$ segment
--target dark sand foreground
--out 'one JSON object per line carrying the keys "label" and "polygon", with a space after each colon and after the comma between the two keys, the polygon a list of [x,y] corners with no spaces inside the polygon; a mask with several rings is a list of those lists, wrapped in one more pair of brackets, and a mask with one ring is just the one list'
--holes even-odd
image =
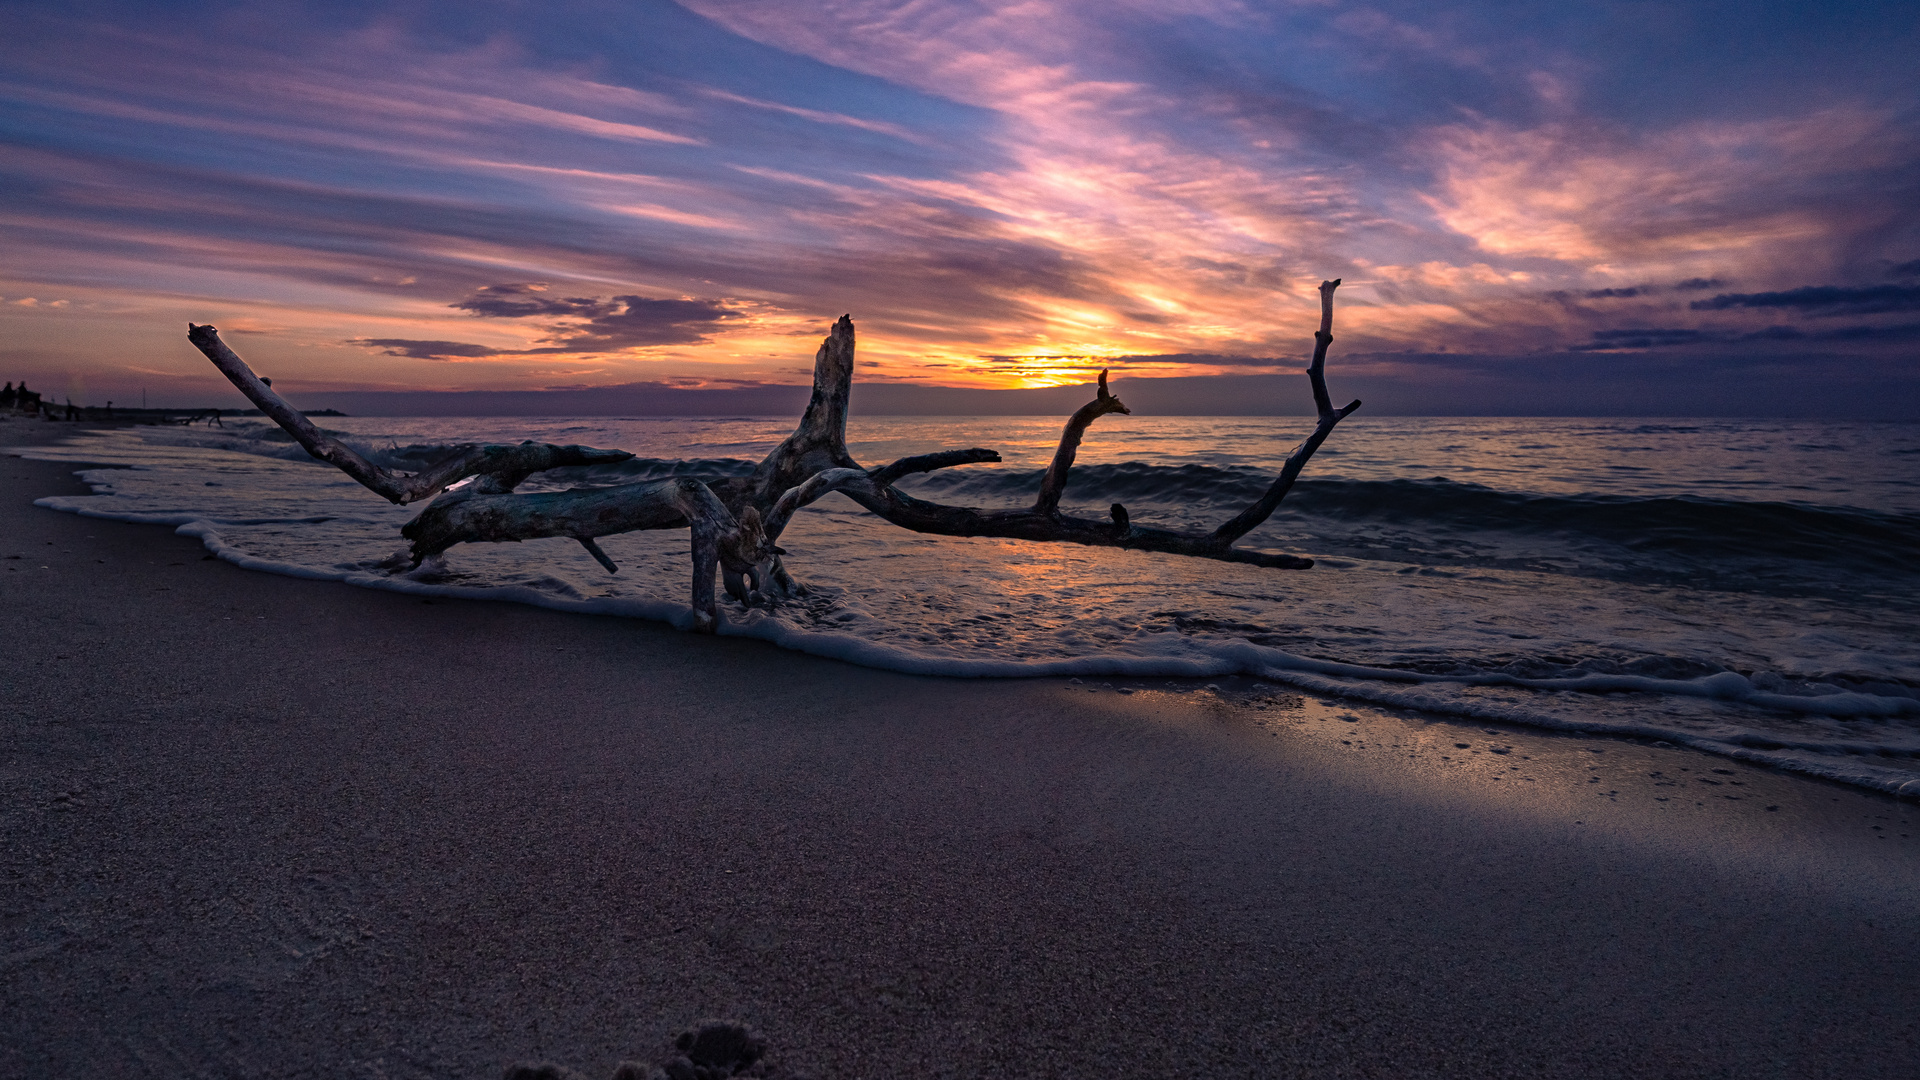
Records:
{"label": "dark sand foreground", "polygon": [[[551,1059],[603,1078],[620,1058],[657,1058],[672,1034],[701,1016],[735,1017],[761,1030],[777,1063],[816,1077],[1916,1077],[1920,1068],[1920,806],[1676,749],[1433,721],[1289,696],[1251,683],[953,681],[895,675],[631,621],[388,594],[237,570],[164,528],[89,520],[29,506],[40,495],[84,490],[64,465],[0,461],[0,1077],[495,1077],[511,1059]],[[53,424],[0,424],[0,441],[43,441]]]}

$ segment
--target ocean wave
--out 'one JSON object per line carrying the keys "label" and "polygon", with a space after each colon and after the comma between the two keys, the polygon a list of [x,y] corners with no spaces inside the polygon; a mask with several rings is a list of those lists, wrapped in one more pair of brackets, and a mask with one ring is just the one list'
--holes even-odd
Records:
{"label": "ocean wave", "polygon": [[[1277,516],[1248,542],[1327,554],[1433,565],[1495,565],[1646,581],[1687,581],[1708,587],[1820,593],[1911,591],[1920,571],[1920,513],[1856,507],[1690,495],[1550,494],[1499,489],[1443,478],[1374,480],[1333,477],[1302,479]],[[1185,528],[1207,527],[1260,497],[1275,478],[1272,472],[1242,465],[1121,463],[1077,465],[1063,501],[1068,510],[1104,515],[1110,504],[1125,504],[1140,523]],[[1030,505],[1043,473],[1034,469],[973,466],[910,477],[900,486],[924,498],[992,508]],[[611,465],[551,470],[528,481],[526,491],[686,477],[721,479],[751,475],[755,462],[738,458],[639,458]],[[171,441],[292,461],[315,461],[275,426],[250,424],[234,431],[200,429],[167,435]],[[454,446],[435,442],[400,444],[347,435],[348,442],[381,466],[411,472],[445,456]]]}
{"label": "ocean wave", "polygon": [[[1653,497],[1611,494],[1546,494],[1496,489],[1444,478],[1374,480],[1319,476],[1300,480],[1282,508],[1284,532],[1353,549],[1377,550],[1376,526],[1415,531],[1429,538],[1546,537],[1605,545],[1604,557],[1648,555],[1676,558],[1699,568],[1735,566],[1750,570],[1772,559],[1905,578],[1920,574],[1920,514],[1869,508],[1689,495]],[[1259,498],[1273,481],[1274,473],[1244,465],[1119,463],[1076,465],[1064,501],[1071,508],[1125,504],[1143,523],[1160,514],[1180,521],[1235,510]],[[901,486],[925,498],[990,507],[1027,505],[1039,489],[1041,470],[973,466],[908,478]],[[755,462],[736,458],[669,459],[640,456],[619,464],[550,471],[529,484],[529,490],[593,483],[624,483],[683,477],[730,478],[750,475]],[[173,437],[197,445],[295,461],[314,460],[275,426],[250,423],[238,431],[195,429]],[[383,444],[346,433],[336,433],[381,466],[412,472],[448,454],[454,446],[442,443]]]}
{"label": "ocean wave", "polygon": [[[1672,572],[1765,573],[1768,563],[1820,564],[1828,570],[1909,578],[1920,572],[1920,515],[1867,509],[1691,496],[1551,495],[1504,491],[1437,477],[1419,480],[1302,479],[1289,495],[1276,526],[1293,536],[1328,542],[1333,550],[1374,551],[1392,540],[1378,534],[1379,526],[1419,536],[1422,554],[1466,554],[1433,547],[1433,539],[1469,540],[1473,550],[1485,550],[1499,540],[1557,538],[1611,563],[1666,564]],[[1272,482],[1272,474],[1245,468],[1198,465],[1166,466],[1128,463],[1076,467],[1064,501],[1071,505],[1123,503],[1142,521],[1159,511],[1190,517],[1236,508],[1257,500]],[[976,501],[984,505],[1019,505],[1039,489],[1039,471],[955,470],[932,475],[910,486],[916,494],[945,501]]]}
{"label": "ocean wave", "polygon": [[1727,556],[1781,558],[1911,573],[1920,554],[1920,515],[1770,501],[1743,501],[1699,496],[1637,497],[1610,495],[1553,496],[1501,491],[1435,477],[1427,480],[1355,481],[1323,480],[1303,482],[1290,498],[1290,508],[1297,513],[1354,520],[1415,520],[1427,527],[1460,531],[1574,535],[1604,540],[1630,550],[1669,552],[1706,560]]}

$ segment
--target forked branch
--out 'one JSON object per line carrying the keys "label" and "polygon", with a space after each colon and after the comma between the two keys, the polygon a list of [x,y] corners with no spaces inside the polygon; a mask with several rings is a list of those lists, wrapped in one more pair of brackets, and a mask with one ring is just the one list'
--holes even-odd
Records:
{"label": "forked branch", "polygon": [[[797,508],[837,490],[892,524],[918,532],[941,535],[1010,538],[1138,549],[1279,568],[1312,567],[1310,558],[1233,548],[1233,543],[1269,518],[1282,502],[1306,464],[1338,422],[1361,406],[1357,400],[1338,410],[1331,407],[1324,376],[1325,357],[1332,340],[1333,295],[1339,279],[1321,283],[1322,318],[1308,374],[1319,415],[1314,432],[1288,455],[1279,476],[1259,500],[1211,533],[1190,533],[1135,525],[1125,507],[1115,503],[1107,520],[1070,517],[1057,509],[1086,429],[1101,415],[1130,412],[1106,387],[1106,372],[1102,372],[1095,398],[1070,418],[1032,508],[986,509],[946,505],[916,498],[894,488],[898,465],[870,471],[861,470],[844,449],[844,413],[839,431],[809,430],[805,421],[788,443],[808,445],[824,461],[839,463],[791,489],[766,513],[769,538],[775,542]],[[844,368],[816,367],[815,400],[844,398],[845,388],[822,384],[845,377]],[[845,341],[836,354],[851,358],[852,326],[844,317],[820,352],[824,357],[839,338]]]}
{"label": "forked branch", "polygon": [[1333,296],[1342,279],[1335,279],[1319,285],[1322,302],[1322,321],[1315,337],[1316,347],[1308,371],[1318,418],[1315,429],[1285,460],[1280,475],[1258,501],[1215,530],[1211,537],[1223,545],[1230,545],[1267,520],[1285,498],[1308,461],[1340,421],[1360,407],[1362,402],[1357,399],[1337,410],[1332,407],[1324,375],[1325,358],[1332,340]]}

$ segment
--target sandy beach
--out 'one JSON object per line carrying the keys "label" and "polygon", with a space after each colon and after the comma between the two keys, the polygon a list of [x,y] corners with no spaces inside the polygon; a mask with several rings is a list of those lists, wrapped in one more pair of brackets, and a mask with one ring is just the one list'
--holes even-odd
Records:
{"label": "sandy beach", "polygon": [[[33,508],[34,497],[86,491],[67,466],[0,456],[0,859],[0,1075],[494,1077],[512,1060],[551,1060],[599,1078],[622,1059],[659,1060],[675,1032],[706,1016],[755,1026],[779,1067],[823,1080],[894,1077],[1911,1077],[1920,1058],[1920,805],[1666,746],[1471,725],[1320,700],[1248,680],[949,680],[887,673],[643,622],[393,594],[238,570],[167,530]],[[46,443],[61,427],[0,422],[0,445]]]}

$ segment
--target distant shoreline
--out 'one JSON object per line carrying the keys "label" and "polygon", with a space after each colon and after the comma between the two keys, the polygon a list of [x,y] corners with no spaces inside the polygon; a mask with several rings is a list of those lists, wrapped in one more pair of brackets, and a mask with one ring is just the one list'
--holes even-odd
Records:
{"label": "distant shoreline", "polygon": [[[213,408],[131,408],[116,406],[73,406],[75,417],[68,419],[66,404],[43,402],[37,411],[8,410],[6,414],[12,419],[37,420],[53,423],[78,423],[119,426],[145,424],[154,425],[183,423],[209,418],[257,418],[264,415],[257,409]],[[306,410],[305,415],[317,417],[346,417],[351,415],[334,409]]]}

